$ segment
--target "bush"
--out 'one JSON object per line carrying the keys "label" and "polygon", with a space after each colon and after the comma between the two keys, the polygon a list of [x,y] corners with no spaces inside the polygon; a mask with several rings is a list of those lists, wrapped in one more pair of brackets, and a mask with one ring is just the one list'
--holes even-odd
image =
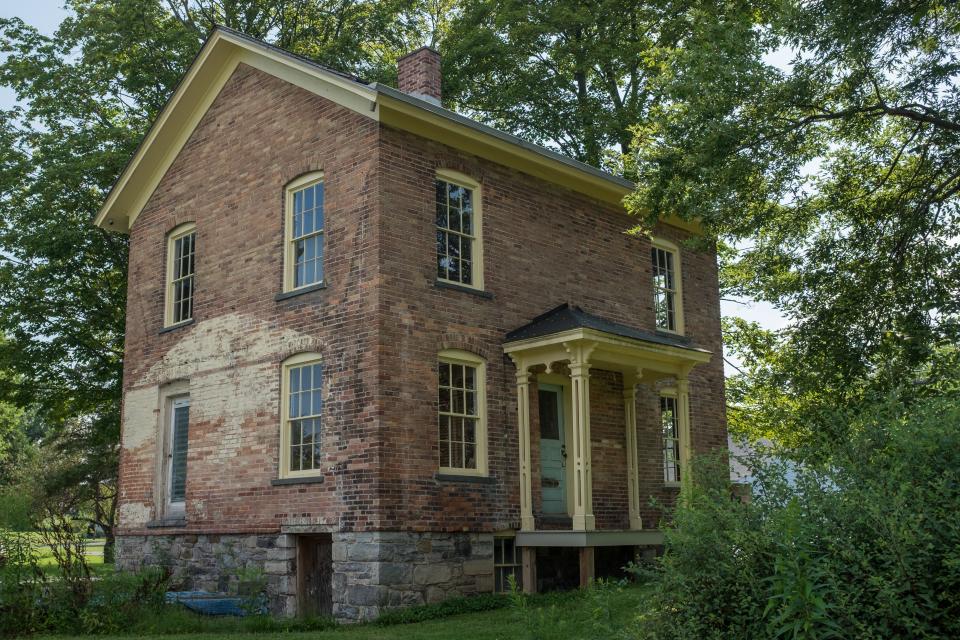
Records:
{"label": "bush", "polygon": [[493,610],[510,606],[510,599],[504,594],[484,594],[467,597],[455,597],[436,603],[389,610],[383,613],[377,618],[376,623],[380,625],[390,625],[416,623],[455,615]]}
{"label": "bush", "polygon": [[697,462],[697,484],[665,530],[665,554],[659,561],[652,602],[638,627],[641,637],[672,638],[960,638],[960,489],[960,401],[942,397],[907,406],[894,401],[878,403],[862,415],[847,419],[852,437],[813,464],[791,465],[759,458],[750,461],[755,473],[754,498],[749,505],[731,499],[730,487],[708,460]]}

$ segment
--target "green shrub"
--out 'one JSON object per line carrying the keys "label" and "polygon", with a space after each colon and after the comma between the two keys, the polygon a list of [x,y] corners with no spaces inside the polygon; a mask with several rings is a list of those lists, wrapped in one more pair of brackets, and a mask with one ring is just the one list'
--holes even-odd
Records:
{"label": "green shrub", "polygon": [[39,558],[29,534],[18,533],[0,529],[0,636],[11,636],[17,634],[34,632],[43,628],[44,615],[38,604],[44,592],[46,583],[45,576],[39,565]]}
{"label": "green shrub", "polygon": [[509,598],[502,594],[483,594],[475,596],[451,598],[437,603],[387,610],[378,617],[376,624],[383,625],[408,624],[462,614],[493,610],[503,608],[510,604]]}
{"label": "green shrub", "polygon": [[810,464],[791,465],[758,457],[750,461],[755,473],[754,500],[748,505],[732,499],[729,485],[709,460],[697,461],[695,488],[675,512],[673,522],[665,529],[665,553],[658,563],[653,598],[637,627],[640,637],[688,639],[731,638],[960,638],[960,405],[956,398],[939,398],[904,406],[896,401],[880,402],[857,417],[837,416],[850,425],[851,438]]}

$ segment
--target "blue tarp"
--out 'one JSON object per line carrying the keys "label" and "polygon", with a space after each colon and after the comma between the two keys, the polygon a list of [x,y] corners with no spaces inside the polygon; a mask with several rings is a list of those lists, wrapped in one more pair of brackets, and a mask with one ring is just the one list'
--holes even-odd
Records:
{"label": "blue tarp", "polygon": [[[222,615],[243,616],[258,612],[252,609],[250,599],[218,593],[205,591],[179,591],[177,592],[166,592],[165,597],[166,602],[170,604],[179,603],[191,610],[204,615]],[[267,608],[261,605],[259,613],[265,613]]]}

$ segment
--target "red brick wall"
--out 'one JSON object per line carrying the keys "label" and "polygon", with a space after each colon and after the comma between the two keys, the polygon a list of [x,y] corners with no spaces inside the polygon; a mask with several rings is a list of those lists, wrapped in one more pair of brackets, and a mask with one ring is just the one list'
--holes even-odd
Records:
{"label": "red brick wall", "polygon": [[[381,252],[384,285],[379,300],[383,393],[382,430],[392,436],[384,444],[384,514],[386,526],[495,529],[515,526],[519,518],[515,382],[515,368],[501,353],[504,334],[563,302],[571,301],[588,311],[647,330],[654,326],[648,240],[624,234],[635,222],[618,209],[529,176],[394,129],[383,128],[380,157],[384,210]],[[436,353],[447,347],[463,348],[487,358],[490,471],[495,485],[434,480],[437,465],[436,394]],[[482,184],[485,286],[492,298],[434,286],[434,172],[439,168],[458,170]],[[691,412],[695,450],[725,445],[722,362],[720,355],[719,299],[715,254],[685,250],[682,256],[686,333],[695,343],[716,353],[714,360],[691,373]],[[591,378],[594,459],[595,509],[599,526],[623,526],[626,521],[626,482],[622,396],[619,378],[595,369]],[[672,496],[674,492],[663,488],[656,400],[640,404],[642,501],[645,506],[651,496]],[[532,438],[534,504],[539,507],[536,438]],[[665,226],[657,233],[680,243],[686,234]],[[536,397],[531,397],[532,431],[536,434]],[[462,511],[444,507],[453,501],[468,508]],[[657,516],[650,511],[644,525],[653,525]]]}
{"label": "red brick wall", "polygon": [[[376,309],[377,247],[377,126],[374,121],[243,65],[227,83],[132,227],[124,387],[126,394],[120,485],[121,527],[127,531],[142,529],[145,519],[158,517],[154,493],[156,438],[142,435],[156,428],[158,389],[171,380],[190,380],[191,408],[186,513],[190,530],[277,530],[283,521],[330,521],[345,529],[375,526],[376,485],[373,477],[378,461],[376,349],[373,316]],[[322,484],[271,486],[278,473],[280,362],[287,356],[302,351],[319,351],[325,359],[325,480]],[[281,301],[274,300],[282,288],[283,196],[285,184],[301,174],[323,169],[326,188],[326,288]],[[197,222],[195,324],[162,333],[165,235],[184,220]]]}

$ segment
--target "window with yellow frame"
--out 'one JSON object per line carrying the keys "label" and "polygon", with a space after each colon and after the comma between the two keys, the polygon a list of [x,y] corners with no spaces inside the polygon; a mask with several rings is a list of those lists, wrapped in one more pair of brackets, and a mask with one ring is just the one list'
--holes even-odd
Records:
{"label": "window with yellow frame", "polygon": [[682,283],[679,246],[659,238],[653,238],[651,248],[651,263],[653,280],[655,326],[659,330],[683,335],[684,327],[682,296]]}
{"label": "window with yellow frame", "polygon": [[318,475],[321,473],[323,458],[323,405],[324,375],[321,356],[315,353],[306,353],[293,356],[284,361],[282,368],[281,391],[281,433],[280,478]]}
{"label": "window with yellow frame", "polygon": [[168,327],[188,322],[193,319],[194,307],[195,273],[196,239],[196,228],[193,222],[177,226],[167,235],[167,253],[164,326]]}
{"label": "window with yellow frame", "polygon": [[439,469],[443,473],[474,475],[486,475],[487,465],[485,362],[478,356],[461,350],[445,350],[440,352],[438,359],[438,417]]}
{"label": "window with yellow frame", "polygon": [[436,239],[436,276],[438,281],[475,289],[483,290],[482,212],[479,183],[461,173],[448,170],[438,170],[435,179]]}
{"label": "window with yellow frame", "polygon": [[322,285],[324,281],[325,226],[323,173],[314,172],[297,178],[285,187],[285,213],[284,292]]}

